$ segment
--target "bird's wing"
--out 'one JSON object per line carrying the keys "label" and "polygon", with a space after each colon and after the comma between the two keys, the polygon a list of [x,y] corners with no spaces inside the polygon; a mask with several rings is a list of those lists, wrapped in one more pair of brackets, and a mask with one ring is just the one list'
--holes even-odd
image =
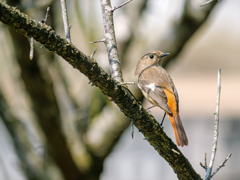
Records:
{"label": "bird's wing", "polygon": [[177,105],[177,111],[179,114],[179,98],[176,87],[175,86],[172,81],[172,80],[171,78],[172,86],[172,87],[176,101]]}
{"label": "bird's wing", "polygon": [[[153,67],[149,68],[148,68],[141,73],[138,80],[138,83],[140,87],[146,94],[145,96],[149,97],[148,101],[149,100],[153,105],[156,105],[160,107],[164,110],[169,114],[172,114],[172,112],[169,106],[168,105],[168,99],[163,89],[167,88],[164,85],[164,81],[161,80],[163,78],[158,76],[160,72],[155,68],[151,68]],[[159,80],[160,79],[160,82]]]}

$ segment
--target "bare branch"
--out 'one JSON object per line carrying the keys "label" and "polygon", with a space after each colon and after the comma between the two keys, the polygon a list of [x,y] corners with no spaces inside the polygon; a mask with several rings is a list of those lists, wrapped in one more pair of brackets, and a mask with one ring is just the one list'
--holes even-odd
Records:
{"label": "bare branch", "polygon": [[[200,7],[202,7],[214,1],[215,0],[208,0],[208,1],[200,5]],[[217,0],[219,1],[221,0]]]}
{"label": "bare branch", "polygon": [[200,161],[200,166],[204,169],[206,170],[207,169]]}
{"label": "bare branch", "polygon": [[[45,17],[46,18],[41,21],[42,24],[46,24],[47,20],[49,16],[50,7],[48,7],[47,10]],[[41,45],[40,48],[41,49],[45,46]]]}
{"label": "bare branch", "polygon": [[205,180],[207,180],[211,179],[211,175],[212,169],[214,162],[217,149],[218,136],[219,130],[219,114],[220,100],[221,84],[221,69],[218,69],[218,77],[217,82],[218,80],[217,91],[217,97],[216,108],[216,112],[214,114],[215,118],[215,122],[214,139],[213,144],[212,153],[210,161],[209,166],[207,169],[207,174],[206,172]]}
{"label": "bare branch", "polygon": [[120,83],[124,82],[123,80],[121,67],[120,64],[121,64],[117,48],[117,46],[115,34],[113,18],[113,13],[110,0],[100,0],[101,7],[103,20],[104,32],[104,39],[106,40],[105,43],[107,50],[109,62],[111,77],[115,80]]}
{"label": "bare branch", "polygon": [[225,159],[223,162],[224,163],[221,163],[217,169],[212,173],[211,178],[223,167],[225,166],[225,164],[231,156],[232,154],[231,152]]}
{"label": "bare branch", "polygon": [[172,149],[173,152],[179,155],[180,155],[180,153],[174,149]]}
{"label": "bare branch", "polygon": [[134,124],[132,120],[131,121],[131,128],[132,140],[134,137]]}
{"label": "bare branch", "polygon": [[96,47],[90,56],[92,59],[94,55],[95,54],[97,50]]}
{"label": "bare branch", "polygon": [[34,46],[33,37],[31,33],[30,36],[30,52],[29,57],[31,61],[33,59],[34,51]]}
{"label": "bare branch", "polygon": [[207,153],[205,153],[205,170],[207,173]]}
{"label": "bare branch", "polygon": [[100,42],[104,42],[105,44],[106,40],[105,39],[101,39],[101,40],[94,41],[92,42],[88,42],[88,44],[99,43]]}
{"label": "bare branch", "polygon": [[116,7],[112,8],[112,11],[114,11],[122,7],[132,1],[133,0],[129,0],[124,3]]}
{"label": "bare branch", "polygon": [[122,83],[117,84],[119,85],[135,85],[135,83],[133,82],[124,82]]}
{"label": "bare branch", "polygon": [[70,31],[70,27],[69,25],[67,11],[66,0],[61,0],[62,14],[64,26],[65,33],[66,39],[70,44],[71,42]]}
{"label": "bare branch", "polygon": [[47,10],[45,17],[44,21],[43,19],[42,22],[44,25],[46,23],[49,16],[49,13],[50,7],[48,7]]}
{"label": "bare branch", "polygon": [[200,161],[200,166],[204,168],[207,173],[207,153],[205,153],[205,165],[203,165]]}

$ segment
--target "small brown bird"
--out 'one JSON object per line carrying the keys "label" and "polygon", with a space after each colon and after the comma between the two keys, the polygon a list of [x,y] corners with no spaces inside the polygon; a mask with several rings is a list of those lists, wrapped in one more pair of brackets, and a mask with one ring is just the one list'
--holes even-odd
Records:
{"label": "small brown bird", "polygon": [[138,75],[138,86],[142,91],[143,95],[147,98],[150,103],[163,109],[165,112],[162,122],[164,120],[166,113],[168,114],[174,131],[175,136],[178,146],[188,145],[188,139],[181,121],[179,114],[179,100],[177,91],[173,82],[170,76],[165,69],[161,67],[161,61],[163,57],[170,53],[163,53],[159,51],[153,51],[146,54],[142,57],[138,63],[136,68],[135,75]]}

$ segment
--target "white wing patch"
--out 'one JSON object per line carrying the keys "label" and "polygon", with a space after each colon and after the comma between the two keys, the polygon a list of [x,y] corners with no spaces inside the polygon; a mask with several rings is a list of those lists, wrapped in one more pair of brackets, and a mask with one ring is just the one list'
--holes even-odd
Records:
{"label": "white wing patch", "polygon": [[146,87],[151,89],[153,92],[155,89],[155,84],[153,83],[151,84],[145,85]]}

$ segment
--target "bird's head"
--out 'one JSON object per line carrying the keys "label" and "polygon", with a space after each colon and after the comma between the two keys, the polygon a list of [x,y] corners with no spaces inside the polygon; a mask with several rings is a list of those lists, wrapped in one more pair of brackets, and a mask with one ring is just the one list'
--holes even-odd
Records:
{"label": "bird's head", "polygon": [[161,61],[161,60],[163,57],[168,55],[170,53],[164,53],[160,51],[152,51],[147,53],[143,56],[142,56],[138,63],[136,68],[135,75],[139,75],[144,69],[150,66],[156,65],[160,65]]}

